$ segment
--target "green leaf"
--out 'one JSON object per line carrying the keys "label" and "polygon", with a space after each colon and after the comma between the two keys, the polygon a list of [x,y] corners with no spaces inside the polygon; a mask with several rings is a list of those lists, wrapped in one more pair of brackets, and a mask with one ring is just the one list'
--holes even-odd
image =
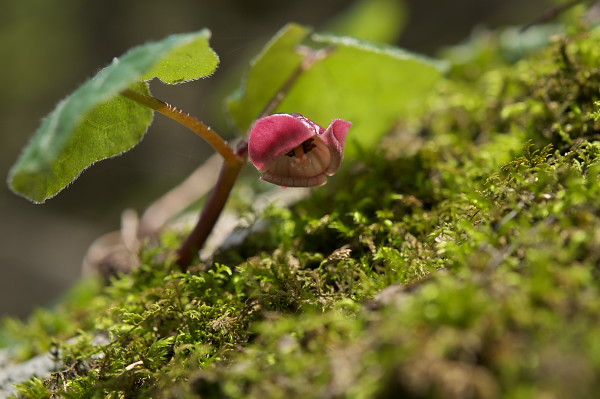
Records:
{"label": "green leaf", "polygon": [[336,18],[327,26],[327,30],[337,34],[355,37],[361,39],[381,43],[392,43],[397,41],[406,25],[408,13],[407,7],[404,0],[359,0],[351,7]]}
{"label": "green leaf", "polygon": [[260,54],[251,61],[249,70],[242,86],[226,100],[227,109],[235,124],[241,132],[246,133],[252,122],[256,119],[285,82],[301,64],[303,56],[296,52],[296,48],[310,33],[310,29],[297,24],[288,24],[281,29],[265,46]]}
{"label": "green leaf", "polygon": [[[11,172],[10,180],[13,190],[37,203],[41,203],[58,193],[77,177],[84,170],[97,161],[111,157],[133,148],[142,138],[152,120],[153,111],[132,101],[119,96],[105,103],[96,106],[89,110],[81,122],[67,128],[69,130],[58,130],[66,117],[70,117],[67,100],[60,103],[55,110],[44,122]],[[146,84],[140,82],[135,89],[149,94]],[[64,136],[68,136],[68,140],[64,141]]]}
{"label": "green leaf", "polygon": [[[342,118],[354,122],[348,138],[349,145],[346,154],[355,154],[358,147],[369,148],[378,142],[385,134],[389,133],[398,120],[409,115],[442,75],[445,65],[440,62],[387,45],[378,45],[348,37],[330,35],[312,34],[310,39],[315,47],[319,48],[331,46],[335,48],[328,56],[317,62],[307,71],[302,74],[288,92],[276,112],[298,112],[326,127],[334,118]],[[240,131],[245,132],[286,80],[293,74],[301,61],[296,51],[298,45],[308,38],[308,29],[295,25],[289,25],[276,35],[257,59],[252,62],[243,87],[228,100],[228,110]],[[295,63],[280,64],[276,61],[292,57]]]}
{"label": "green leaf", "polygon": [[144,81],[156,77],[167,83],[177,83],[200,78],[212,74],[218,63],[218,58],[208,45],[210,34],[206,29],[195,33],[173,35],[161,41],[135,47],[103,69],[94,77],[86,82],[60,103],[45,119],[11,170],[9,176],[9,186],[17,193],[37,203],[41,203],[54,196],[80,175],[80,173],[95,162],[120,154],[133,148],[143,137],[152,120],[153,111],[119,95],[124,89],[131,88],[148,95],[148,85]]}
{"label": "green leaf", "polygon": [[353,155],[359,146],[367,149],[377,144],[384,135],[390,132],[399,120],[408,116],[442,76],[445,64],[391,46],[374,44],[347,37],[313,34],[311,38],[317,43],[336,47],[334,51],[303,74],[278,108],[277,112],[298,112],[326,127],[334,118],[342,118],[354,122],[348,137],[348,145],[346,155]]}
{"label": "green leaf", "polygon": [[[168,84],[176,84],[183,83],[211,75],[217,68],[219,61],[217,54],[210,48],[208,40],[211,34],[206,30],[202,30],[196,39],[193,35],[188,39],[189,43],[176,46],[165,56],[159,59],[157,63],[147,72],[143,75],[142,80],[149,80],[155,77]],[[178,36],[172,36],[172,40],[179,41]]]}

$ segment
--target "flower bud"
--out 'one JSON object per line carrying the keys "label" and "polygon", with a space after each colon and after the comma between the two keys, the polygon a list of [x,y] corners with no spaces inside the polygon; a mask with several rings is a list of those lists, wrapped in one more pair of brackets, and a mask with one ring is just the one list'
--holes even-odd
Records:
{"label": "flower bud", "polygon": [[260,119],[255,122],[250,131],[248,141],[248,154],[251,161],[261,173],[261,179],[281,186],[294,187],[305,187],[320,186],[326,183],[327,177],[336,173],[342,162],[345,143],[347,134],[352,123],[341,119],[334,119],[326,130],[309,119],[299,114],[275,114]]}

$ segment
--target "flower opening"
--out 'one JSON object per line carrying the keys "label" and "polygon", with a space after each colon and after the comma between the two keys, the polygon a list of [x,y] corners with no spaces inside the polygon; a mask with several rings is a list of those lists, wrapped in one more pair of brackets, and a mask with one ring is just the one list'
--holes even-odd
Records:
{"label": "flower opening", "polygon": [[305,187],[320,186],[326,183],[327,177],[335,174],[341,165],[347,133],[353,123],[340,119],[335,119],[326,129],[300,114],[275,114],[257,120],[250,130],[248,142],[248,151],[250,160],[261,173],[261,179],[278,185],[290,187]]}

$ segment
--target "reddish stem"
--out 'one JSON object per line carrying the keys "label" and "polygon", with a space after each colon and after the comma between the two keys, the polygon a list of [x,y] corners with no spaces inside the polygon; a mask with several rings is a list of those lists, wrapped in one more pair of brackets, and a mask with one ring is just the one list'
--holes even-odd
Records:
{"label": "reddish stem", "polygon": [[247,146],[247,142],[244,141],[237,152],[239,162],[233,165],[224,162],[217,181],[205,204],[197,224],[188,237],[179,249],[177,255],[176,263],[184,272],[197,254],[198,250],[203,246],[217,221],[224,207],[235,182],[244,164],[241,159],[245,159]]}

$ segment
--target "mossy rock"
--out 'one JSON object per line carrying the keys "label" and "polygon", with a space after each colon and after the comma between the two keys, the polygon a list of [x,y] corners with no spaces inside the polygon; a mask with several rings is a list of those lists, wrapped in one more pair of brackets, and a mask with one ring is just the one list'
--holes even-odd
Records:
{"label": "mossy rock", "polygon": [[[159,246],[148,246],[142,252],[142,265],[131,273],[67,299],[54,310],[40,311],[28,322],[5,321],[4,336],[27,357],[54,347],[63,367],[46,380],[35,379],[19,386],[20,397],[67,397],[262,398],[353,397],[470,398],[594,397],[600,389],[600,282],[600,141],[600,28],[578,28],[516,62],[503,57],[501,48],[492,33],[485,51],[471,43],[469,59],[458,63],[428,102],[428,107],[387,137],[380,148],[348,161],[330,183],[290,209],[270,208],[259,216],[272,222],[264,231],[251,234],[241,245],[218,252],[210,264],[198,263],[184,274],[168,259],[181,240],[175,232],[166,232]],[[97,334],[108,334],[110,344],[92,344]]]}

